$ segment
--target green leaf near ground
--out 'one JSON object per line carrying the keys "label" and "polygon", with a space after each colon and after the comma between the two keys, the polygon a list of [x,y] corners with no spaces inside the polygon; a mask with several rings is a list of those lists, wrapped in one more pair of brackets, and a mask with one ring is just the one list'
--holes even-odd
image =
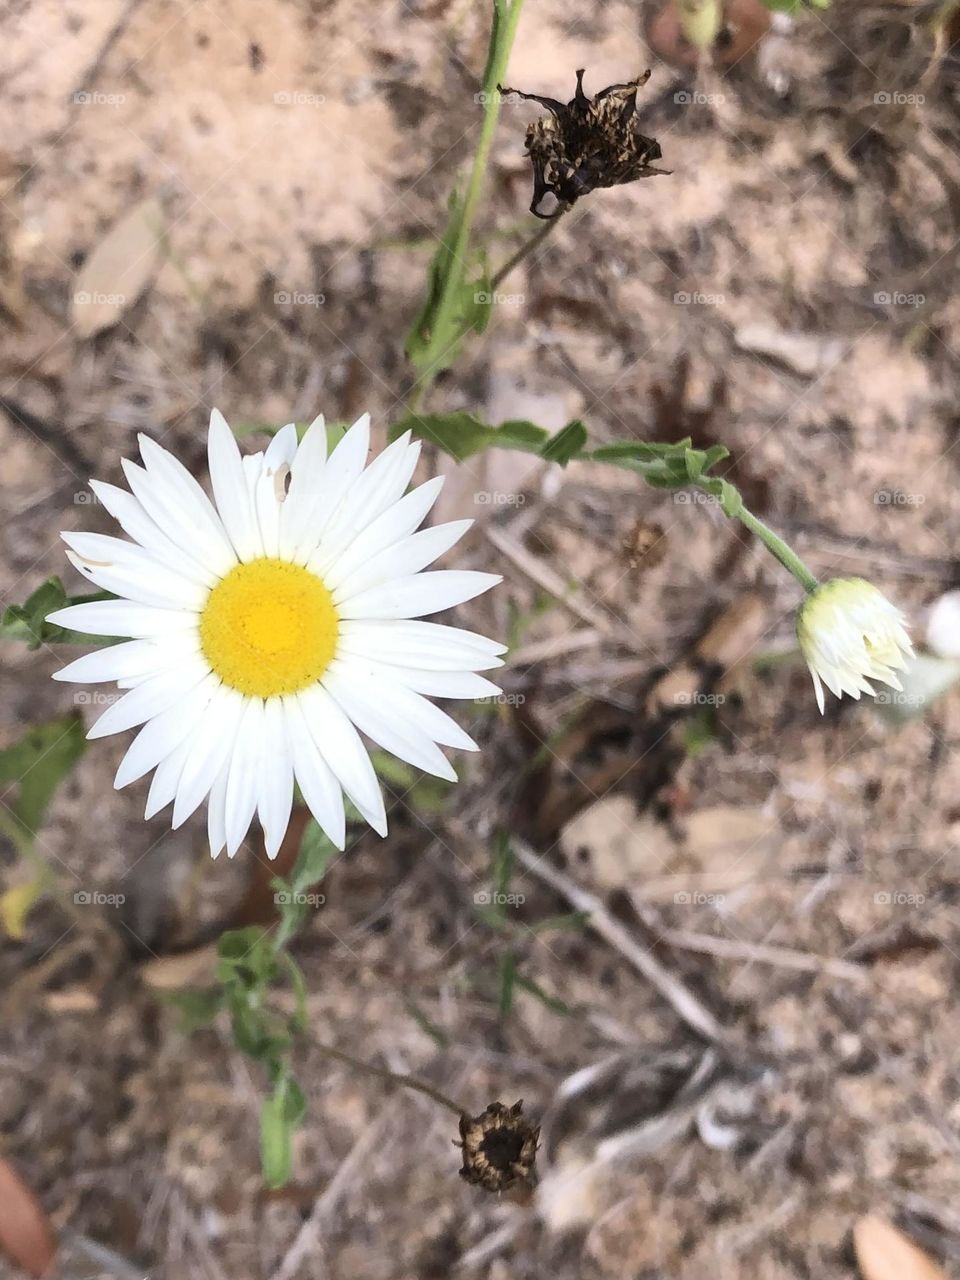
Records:
{"label": "green leaf near ground", "polygon": [[269,1188],[283,1187],[290,1179],[292,1171],[292,1135],[302,1122],[306,1109],[306,1102],[302,1091],[294,1079],[283,1070],[275,1083],[273,1093],[263,1106],[261,1114],[261,1145],[263,1180]]}
{"label": "green leaf near ground", "polygon": [[25,641],[30,649],[36,649],[43,644],[69,643],[96,646],[110,645],[116,642],[114,638],[92,636],[46,622],[46,616],[56,610],[70,605],[113,598],[109,592],[98,592],[76,597],[68,597],[59,577],[51,577],[33,592],[22,605],[9,605],[0,617],[0,639]]}
{"label": "green leaf near ground", "polygon": [[42,824],[50,801],[56,789],[81,757],[86,747],[86,740],[81,720],[75,712],[67,716],[30,730],[26,735],[10,746],[0,751],[0,785],[18,783],[18,793],[14,802],[7,806],[31,841]]}

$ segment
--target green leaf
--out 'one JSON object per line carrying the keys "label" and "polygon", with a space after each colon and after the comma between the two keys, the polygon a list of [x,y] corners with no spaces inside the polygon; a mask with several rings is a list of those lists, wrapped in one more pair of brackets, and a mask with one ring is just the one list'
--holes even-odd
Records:
{"label": "green leaf", "polygon": [[224,991],[220,988],[210,988],[161,993],[161,1001],[173,1008],[178,1012],[180,1030],[185,1034],[190,1034],[197,1030],[212,1024],[220,1010],[224,1007]]}
{"label": "green leaf", "polygon": [[31,730],[17,742],[0,751],[0,784],[20,783],[17,801],[11,806],[13,814],[28,837],[32,839],[42,825],[50,801],[57,787],[69,773],[86,750],[86,741],[81,720],[76,712]]}
{"label": "green leaf", "polygon": [[276,1081],[272,1095],[264,1104],[261,1115],[261,1151],[263,1178],[267,1186],[273,1189],[285,1186],[290,1179],[292,1171],[292,1135],[302,1122],[306,1108],[304,1095],[295,1080],[284,1071]]}
{"label": "green leaf", "polygon": [[24,640],[30,649],[37,649],[41,644],[70,643],[100,646],[116,643],[116,638],[92,636],[45,622],[46,616],[56,610],[70,605],[113,598],[109,592],[100,592],[74,597],[68,597],[59,578],[54,576],[47,580],[29,596],[23,605],[9,605],[0,617],[0,639]]}
{"label": "green leaf", "polygon": [[409,430],[417,437],[431,442],[458,461],[463,461],[489,447],[503,447],[538,454],[549,439],[549,433],[544,429],[522,420],[504,422],[500,427],[487,426],[472,414],[462,411],[445,414],[409,415],[391,428],[390,435],[392,440]]}
{"label": "green leaf", "polygon": [[493,870],[494,882],[497,893],[504,895],[509,894],[515,860],[515,858],[509,838],[506,832],[500,831],[497,836],[493,851]]}
{"label": "green leaf", "polygon": [[570,460],[580,454],[587,442],[587,431],[581,420],[573,420],[547,442],[541,450],[541,455],[544,459],[555,462],[565,467]]}
{"label": "green leaf", "polygon": [[[464,339],[471,331],[481,333],[487,328],[494,305],[494,296],[485,259],[481,259],[479,274],[474,276],[456,256],[455,251],[464,215],[464,204],[458,193],[454,192],[449,199],[447,221],[438,246],[428,267],[428,285],[425,300],[407,338],[406,351],[418,374],[428,370],[434,374],[450,366],[455,360]],[[444,320],[438,324],[443,296],[450,289],[452,301]]]}
{"label": "green leaf", "polygon": [[566,1016],[570,1014],[570,1008],[560,999],[549,994],[533,980],[517,974],[515,985],[533,995],[552,1011]]}
{"label": "green leaf", "polygon": [[291,883],[295,892],[303,893],[320,882],[324,877],[331,862],[337,858],[340,852],[324,833],[314,819],[310,819],[304,830],[298,857],[291,876]]}
{"label": "green leaf", "polygon": [[689,436],[679,442],[663,443],[636,441],[624,441],[598,446],[585,455],[587,460],[625,464],[633,462],[655,462],[665,458],[682,456],[690,447],[691,442]]}

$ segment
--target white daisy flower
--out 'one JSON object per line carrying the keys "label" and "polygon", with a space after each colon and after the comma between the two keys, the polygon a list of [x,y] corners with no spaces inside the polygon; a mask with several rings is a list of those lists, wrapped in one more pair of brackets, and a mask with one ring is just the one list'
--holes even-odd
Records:
{"label": "white daisy flower", "polygon": [[328,456],[324,420],[318,417],[299,443],[292,423],[278,432],[265,452],[243,457],[222,414],[213,411],[207,444],[214,504],[175,456],[141,434],[142,465],[122,461],[131,492],[95,480],[90,487],[132,541],[91,533],[64,532],[69,558],[83,575],[118,598],[60,608],[47,620],[91,635],[130,638],[79,658],[54,677],[79,682],[115,681],[126,692],[98,719],[87,736],[95,739],[142,725],[119,767],[114,786],[123,787],[153,770],[145,817],[173,803],[172,826],[177,828],[207,799],[210,852],[235,854],[257,813],[269,857],[275,857],[289,822],[295,781],[316,820],[337,848],[345,843],[344,795],[381,836],[388,831],[383,798],[362,734],[406,763],[446,780],[457,778],[439,746],[478,750],[471,738],[428,697],[472,699],[498,693],[497,687],[477,672],[500,666],[504,646],[475,633],[418,619],[472,599],[501,580],[496,574],[454,570],[420,572],[456,542],[473,522],[464,520],[416,531],[440,493],[442,477],[407,492],[421,448],[405,434],[365,467],[369,446],[369,415],[358,420]]}
{"label": "white daisy flower", "polygon": [[861,692],[876,694],[870,682],[876,680],[898,690],[902,688],[895,672],[907,668],[907,659],[914,656],[903,614],[870,582],[857,578],[830,580],[814,589],[803,603],[798,616],[797,631],[802,653],[812,675],[819,709],[823,714],[825,707],[824,684],[839,698],[845,693],[859,700]]}

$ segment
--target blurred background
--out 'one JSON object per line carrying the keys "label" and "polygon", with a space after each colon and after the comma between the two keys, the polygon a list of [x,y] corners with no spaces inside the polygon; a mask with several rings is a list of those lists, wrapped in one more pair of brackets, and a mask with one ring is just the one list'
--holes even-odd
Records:
{"label": "blurred background", "polygon": [[[263,1190],[256,1115],[265,1085],[220,1021],[189,1035],[168,997],[210,983],[221,931],[272,919],[272,871],[252,839],[233,864],[209,862],[202,815],[177,833],[141,818],[147,784],[111,790],[125,740],[95,742],[53,796],[35,847],[59,885],[18,921],[9,907],[26,874],[22,850],[0,837],[0,1264],[0,1277],[42,1273],[52,1231],[63,1238],[53,1275],[162,1280],[440,1280],[449,1276],[570,1280],[935,1280],[960,1274],[960,1016],[954,999],[960,956],[960,667],[958,441],[960,178],[956,5],[850,0],[773,15],[753,0],[731,0],[715,48],[699,59],[660,0],[526,0],[508,83],[566,101],[583,66],[588,94],[652,68],[639,113],[672,175],[590,194],[499,289],[490,324],[432,390],[427,407],[557,427],[580,416],[594,441],[683,438],[731,449],[726,475],[822,576],[868,576],[907,611],[929,660],[903,695],[818,709],[793,636],[798,586],[709,500],[649,490],[630,474],[491,451],[459,467],[435,454],[422,465],[449,473],[435,519],[476,518],[459,562],[505,573],[504,587],[457,612],[456,621],[510,643],[502,698],[458,711],[482,746],[452,791],[399,771],[388,779],[391,837],[360,833],[332,870],[294,952],[307,977],[310,1029],[294,1054],[309,1106],[286,1190]],[[404,352],[452,187],[476,144],[490,9],[481,0],[22,0],[4,5],[0,74],[0,604],[19,605],[52,573],[83,589],[61,553],[60,529],[110,529],[88,477],[114,482],[145,430],[203,474],[208,411],[216,405],[261,448],[263,425],[372,414],[382,443],[413,381]],[[544,1123],[536,1193],[498,1200],[457,1179],[456,1117],[328,1059],[314,1040],[429,1080],[479,1113],[495,1097]],[[73,650],[0,644],[0,749],[69,713],[90,724],[100,697],[49,680]],[[495,265],[535,230],[524,138],[532,103],[504,104],[477,233]],[[4,809],[16,803],[20,775],[0,772]]]}

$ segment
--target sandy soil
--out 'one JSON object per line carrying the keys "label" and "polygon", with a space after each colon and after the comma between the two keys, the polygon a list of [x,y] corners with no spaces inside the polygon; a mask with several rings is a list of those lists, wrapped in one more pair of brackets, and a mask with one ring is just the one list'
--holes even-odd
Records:
{"label": "sandy soil", "polygon": [[[204,979],[209,937],[231,920],[257,853],[226,867],[204,859],[202,822],[174,835],[140,819],[146,788],[109,789],[124,742],[95,742],[56,800],[41,844],[69,887],[124,893],[124,911],[104,913],[110,943],[51,903],[36,910],[24,941],[0,941],[0,1146],[72,1241],[62,1273],[251,1280],[428,1280],[451,1276],[706,1280],[846,1280],[857,1275],[851,1231],[868,1212],[893,1221],[950,1275],[960,1275],[960,1082],[957,1075],[960,693],[949,691],[924,717],[895,728],[869,705],[832,705],[821,721],[804,671],[789,655],[796,587],[712,507],[641,489],[630,476],[489,455],[451,473],[440,514],[478,517],[464,557],[507,574],[504,589],[459,613],[463,623],[514,640],[504,705],[465,713],[484,750],[440,814],[393,794],[389,842],[360,837],[325,883],[326,903],[295,948],[309,981],[311,1032],[296,1054],[310,1113],[297,1141],[295,1186],[272,1197],[261,1188],[255,1114],[263,1085],[220,1025],[187,1038],[150,983]],[[60,552],[59,529],[109,527],[86,487],[90,474],[114,481],[143,429],[201,468],[201,431],[213,404],[243,424],[372,413],[381,430],[398,414],[411,377],[402,352],[448,192],[478,131],[486,5],[325,0],[103,0],[82,6],[19,0],[5,14],[0,97],[8,124],[0,148],[0,598],[17,603],[51,572],[77,587]],[[957,63],[933,63],[930,35],[909,22],[925,6],[843,2],[787,26],[728,75],[676,73],[649,54],[635,3],[528,0],[509,77],[516,86],[566,98],[581,65],[594,89],[652,66],[644,117],[673,175],[584,199],[509,284],[490,328],[434,391],[432,405],[558,425],[580,414],[594,439],[681,437],[728,445],[742,490],[822,574],[868,574],[922,624],[925,609],[960,577],[957,466],[958,271]],[[417,1095],[397,1095],[324,1057],[320,1041],[427,1078],[477,1112],[497,1097],[545,1119],[540,1188],[532,1203],[497,1202],[457,1179],[456,1120]],[[477,917],[475,895],[490,888],[490,846],[505,825],[601,904],[670,979],[659,988],[591,929],[535,929],[570,904],[535,874],[518,869],[516,925],[500,934]],[[524,108],[503,111],[481,230],[496,262],[529,230]],[[62,655],[6,645],[0,671],[0,744],[76,705],[50,678]],[[665,720],[650,697],[717,617],[734,619],[721,681]],[[112,327],[90,334],[90,262],[121,218],[134,216],[129,238],[107,253],[92,291],[125,297]],[[505,949],[565,1013],[522,990],[505,1022],[497,1016],[497,966]],[[653,531],[656,556],[631,553],[639,531]],[[564,1082],[588,1067],[597,1076],[576,1094]],[[4,845],[0,884],[19,873]],[[683,992],[710,1018],[695,1029]]]}

